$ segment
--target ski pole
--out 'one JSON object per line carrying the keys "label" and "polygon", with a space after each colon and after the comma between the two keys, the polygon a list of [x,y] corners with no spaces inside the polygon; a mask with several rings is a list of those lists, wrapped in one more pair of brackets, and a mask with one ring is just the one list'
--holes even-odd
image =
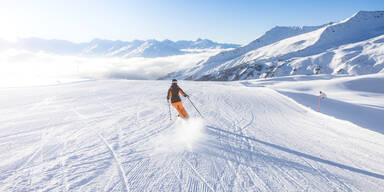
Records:
{"label": "ski pole", "polygon": [[319,96],[318,105],[318,112],[320,112],[320,108],[321,100],[321,95]]}
{"label": "ski pole", "polygon": [[171,119],[172,121],[171,114],[170,104],[168,100],[169,108],[170,121]]}
{"label": "ski pole", "polygon": [[195,106],[191,100],[190,101],[189,97],[187,97],[188,99],[196,110],[200,115],[203,119],[204,118],[197,108]]}

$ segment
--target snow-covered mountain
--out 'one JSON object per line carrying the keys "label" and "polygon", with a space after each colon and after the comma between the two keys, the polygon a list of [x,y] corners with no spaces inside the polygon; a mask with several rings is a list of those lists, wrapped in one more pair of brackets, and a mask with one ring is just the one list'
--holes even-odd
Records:
{"label": "snow-covered mountain", "polygon": [[146,57],[150,58],[177,55],[189,53],[191,49],[219,49],[236,48],[240,45],[232,44],[219,43],[204,39],[198,39],[195,41],[176,41],[176,42],[169,40],[160,41],[154,40],[148,40],[144,41],[140,40],[136,40],[128,42],[117,40],[116,41],[100,39],[95,39],[86,43],[75,43],[63,40],[49,40],[38,38],[27,38],[23,39],[20,39],[16,42],[8,42],[0,39],[0,51],[12,48],[37,52],[41,51],[63,55],[94,56],[102,56],[133,57]]}
{"label": "snow-covered mountain", "polygon": [[263,77],[278,76],[283,76],[301,74],[309,75],[314,74],[368,74],[383,71],[384,67],[384,11],[360,11],[351,17],[336,23],[330,23],[322,26],[306,27],[275,27],[249,44],[230,51],[225,51],[211,57],[205,61],[199,63],[191,68],[169,74],[166,78],[174,78],[201,80],[228,80],[251,79]]}

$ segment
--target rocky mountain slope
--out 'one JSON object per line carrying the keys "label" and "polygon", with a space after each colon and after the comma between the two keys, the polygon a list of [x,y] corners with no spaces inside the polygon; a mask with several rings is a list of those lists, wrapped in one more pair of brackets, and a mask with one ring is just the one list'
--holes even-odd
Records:
{"label": "rocky mountain slope", "polygon": [[274,76],[328,74],[351,74],[355,75],[375,73],[383,71],[384,65],[384,58],[383,54],[384,46],[384,11],[371,12],[367,11],[360,11],[351,17],[339,22],[315,27],[277,27],[267,32],[256,40],[245,46],[233,50],[222,52],[188,69],[169,74],[166,78],[175,78],[197,80],[236,80],[251,79]]}

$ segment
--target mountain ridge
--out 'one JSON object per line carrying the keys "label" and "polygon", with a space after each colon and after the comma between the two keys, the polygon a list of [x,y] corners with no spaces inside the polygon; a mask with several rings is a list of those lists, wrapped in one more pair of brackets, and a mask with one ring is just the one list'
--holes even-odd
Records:
{"label": "mountain ridge", "polygon": [[[315,74],[351,74],[355,75],[362,74],[375,73],[384,68],[384,59],[380,50],[384,47],[381,35],[384,35],[384,11],[360,11],[352,16],[339,22],[332,22],[324,25],[309,27],[304,31],[305,27],[276,27],[270,30],[249,44],[229,51],[225,51],[209,58],[204,62],[200,63],[193,67],[172,73],[164,78],[176,78],[194,80],[236,80],[251,79],[274,76],[282,76],[298,74],[312,75]],[[360,70],[355,70],[359,68],[365,68]],[[350,45],[349,49],[344,48]]]}
{"label": "mountain ridge", "polygon": [[187,49],[226,49],[240,47],[236,44],[224,43],[219,43],[206,39],[198,39],[194,41],[181,40],[177,41],[166,40],[160,41],[152,39],[148,40],[138,40],[128,41],[114,40],[100,39],[96,38],[88,42],[74,43],[70,41],[55,39],[45,39],[34,37],[21,39],[16,42],[8,42],[0,39],[0,50],[4,50],[12,48],[33,51],[42,51],[50,53],[66,55],[92,56],[113,57],[113,56],[120,57],[144,57],[151,58],[185,54],[189,53]]}

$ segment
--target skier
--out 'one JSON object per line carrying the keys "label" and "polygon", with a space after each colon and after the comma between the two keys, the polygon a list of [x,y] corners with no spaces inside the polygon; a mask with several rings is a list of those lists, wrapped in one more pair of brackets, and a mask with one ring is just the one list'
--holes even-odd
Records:
{"label": "skier", "polygon": [[322,99],[326,99],[327,97],[327,96],[324,92],[320,91],[319,94],[320,92],[320,98]]}
{"label": "skier", "polygon": [[171,100],[172,106],[178,111],[179,115],[179,117],[187,119],[189,118],[189,116],[182,104],[179,94],[183,95],[185,97],[190,97],[177,85],[177,81],[178,80],[174,79],[172,80],[172,84],[168,91],[167,97],[167,101],[168,103],[170,98]]}
{"label": "skier", "polygon": [[321,99],[322,100],[327,98],[327,97],[325,93],[321,91],[318,93],[320,93],[319,97],[318,106],[318,111],[320,112]]}

